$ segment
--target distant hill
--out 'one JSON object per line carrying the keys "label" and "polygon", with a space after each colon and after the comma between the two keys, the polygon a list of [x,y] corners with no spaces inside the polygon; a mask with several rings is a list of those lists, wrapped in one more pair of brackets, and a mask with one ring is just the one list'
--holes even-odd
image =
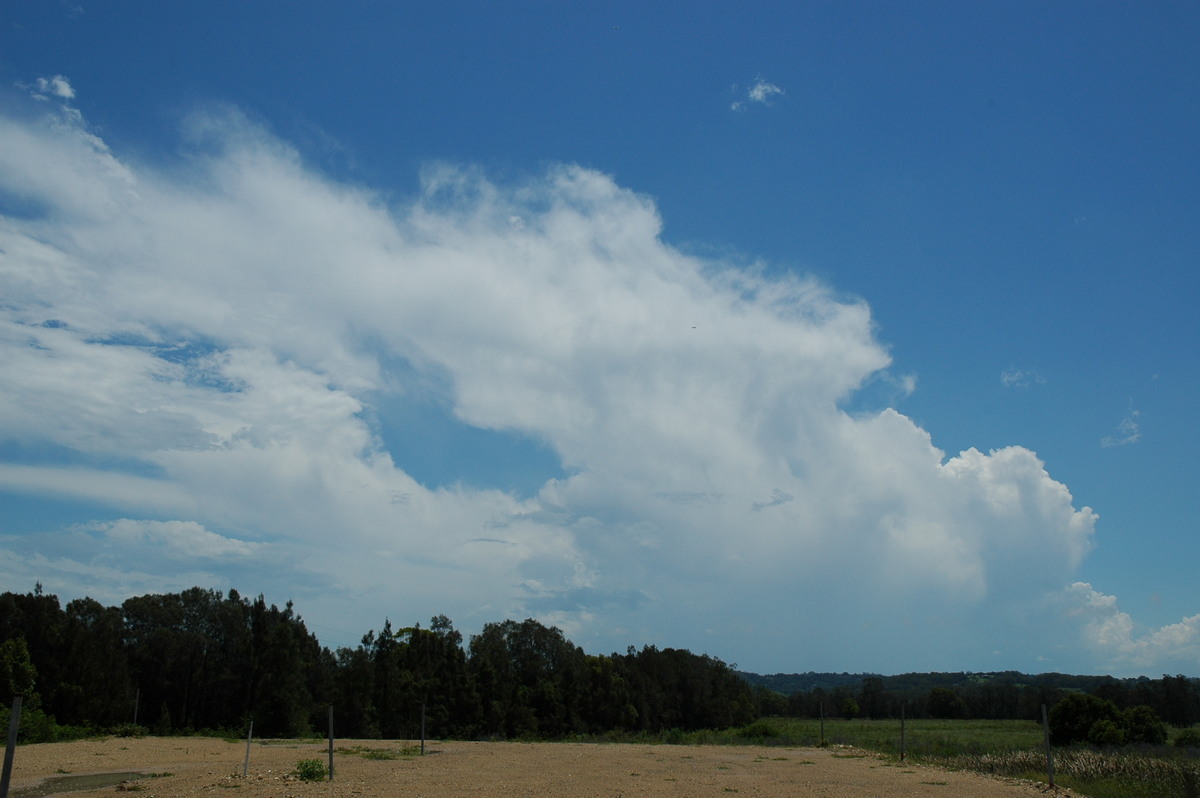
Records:
{"label": "distant hill", "polygon": [[831,692],[837,689],[858,691],[867,679],[879,680],[884,691],[905,694],[927,692],[935,687],[950,688],[978,687],[982,685],[1010,685],[1018,687],[1033,687],[1092,692],[1100,685],[1117,682],[1129,687],[1148,680],[1145,676],[1132,679],[1115,679],[1109,676],[1079,675],[1048,673],[1033,675],[1012,671],[978,673],[974,672],[945,672],[911,673],[887,676],[871,673],[849,673],[811,672],[786,674],[780,673],[765,675],[739,671],[738,675],[752,686],[759,686],[784,695],[811,692],[818,689]]}

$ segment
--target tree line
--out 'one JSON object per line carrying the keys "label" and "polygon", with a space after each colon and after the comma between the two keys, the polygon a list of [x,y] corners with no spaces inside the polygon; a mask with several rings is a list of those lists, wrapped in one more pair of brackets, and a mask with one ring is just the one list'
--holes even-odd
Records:
{"label": "tree line", "polygon": [[986,673],[912,673],[894,676],[822,673],[760,675],[741,673],[754,688],[760,714],[768,715],[898,718],[902,711],[908,718],[974,719],[1021,719],[1041,721],[1041,706],[1053,707],[1066,698],[1080,695],[1093,696],[1111,705],[1114,711],[1124,712],[1147,706],[1165,722],[1183,728],[1200,722],[1200,680],[1182,675],[1120,679],[1109,676],[1075,675],[1056,673],[1029,675],[1014,671]]}
{"label": "tree line", "polygon": [[427,626],[393,627],[390,621],[364,635],[357,647],[326,648],[309,632],[290,601],[281,609],[265,600],[196,587],[177,593],[138,596],[110,608],[88,597],[62,604],[38,586],[32,593],[0,593],[0,690],[23,697],[22,738],[53,738],[56,730],[144,729],[157,734],[244,730],[252,720],[256,735],[288,737],[323,731],[332,705],[339,737],[411,739],[420,733],[422,718],[430,738],[556,738],[570,735],[726,728],[752,722],[758,710],[751,687],[721,660],[683,650],[650,646],[609,655],[588,655],[559,630],[532,620],[489,623],[466,643],[448,618],[436,615]]}

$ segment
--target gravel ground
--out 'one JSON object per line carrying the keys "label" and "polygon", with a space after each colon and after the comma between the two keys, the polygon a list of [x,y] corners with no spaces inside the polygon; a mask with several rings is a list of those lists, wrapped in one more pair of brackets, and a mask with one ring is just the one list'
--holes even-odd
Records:
{"label": "gravel ground", "polygon": [[[962,798],[1017,798],[1043,795],[1044,785],[894,763],[855,749],[834,749],[616,744],[462,742],[442,741],[427,743],[425,757],[402,753],[412,743],[372,740],[335,740],[334,781],[302,782],[291,775],[300,759],[329,760],[326,742],[264,741],[251,745],[248,776],[242,776],[246,744],[206,738],[111,738],[67,743],[22,746],[16,749],[10,798],[44,796],[46,779],[128,771],[155,775],[135,781],[73,792],[77,798],[135,791],[145,798],[204,795],[277,798],[368,798],[474,796],[560,796],[564,798],[615,798],[619,796],[800,796],[809,798],[930,796]],[[364,757],[369,751],[392,759]]]}

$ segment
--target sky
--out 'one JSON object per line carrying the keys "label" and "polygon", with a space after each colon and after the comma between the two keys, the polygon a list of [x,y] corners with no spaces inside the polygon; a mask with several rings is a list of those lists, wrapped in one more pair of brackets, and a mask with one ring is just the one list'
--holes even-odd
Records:
{"label": "sky", "polygon": [[447,615],[467,637],[494,620],[538,618],[593,654],[651,645],[704,652],[752,672],[1020,671],[1200,676],[1200,617],[1196,401],[1200,386],[1200,55],[1200,7],[1191,2],[534,2],[466,3],[9,0],[0,9],[0,589],[105,602],[198,586],[290,601],[325,646],[355,646],[366,631]]}

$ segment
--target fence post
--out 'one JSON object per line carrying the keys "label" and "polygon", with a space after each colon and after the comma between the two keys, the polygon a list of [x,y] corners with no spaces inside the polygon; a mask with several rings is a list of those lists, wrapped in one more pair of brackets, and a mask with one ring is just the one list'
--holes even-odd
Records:
{"label": "fence post", "polygon": [[1044,744],[1045,748],[1049,787],[1056,790],[1054,779],[1054,770],[1050,739],[1050,732],[1046,705],[1042,704],[1041,708],[1042,714],[1044,737]]}
{"label": "fence post", "polygon": [[243,770],[243,778],[246,778],[248,774],[248,767],[250,756],[253,731],[253,720],[251,720],[249,724],[249,729],[247,738],[246,751]]}
{"label": "fence post", "polygon": [[905,705],[902,701],[901,706],[901,716],[900,739],[900,745],[899,756],[900,762],[903,762],[905,758]]}
{"label": "fence post", "polygon": [[7,798],[8,794],[15,751],[17,744],[22,699],[19,695],[14,697],[13,702],[6,748],[4,757],[2,773],[0,773],[0,798]]}
{"label": "fence post", "polygon": [[420,732],[421,736],[420,743],[420,752],[423,757],[425,750],[426,722],[426,705],[423,701],[421,709],[421,725]]}
{"label": "fence post", "polygon": [[330,704],[328,712],[328,759],[329,763],[328,772],[328,778],[331,782],[334,777],[334,729],[333,725],[334,715],[334,708]]}
{"label": "fence post", "polygon": [[826,743],[824,727],[824,703],[822,698],[820,705],[820,736],[819,747],[825,747]]}

